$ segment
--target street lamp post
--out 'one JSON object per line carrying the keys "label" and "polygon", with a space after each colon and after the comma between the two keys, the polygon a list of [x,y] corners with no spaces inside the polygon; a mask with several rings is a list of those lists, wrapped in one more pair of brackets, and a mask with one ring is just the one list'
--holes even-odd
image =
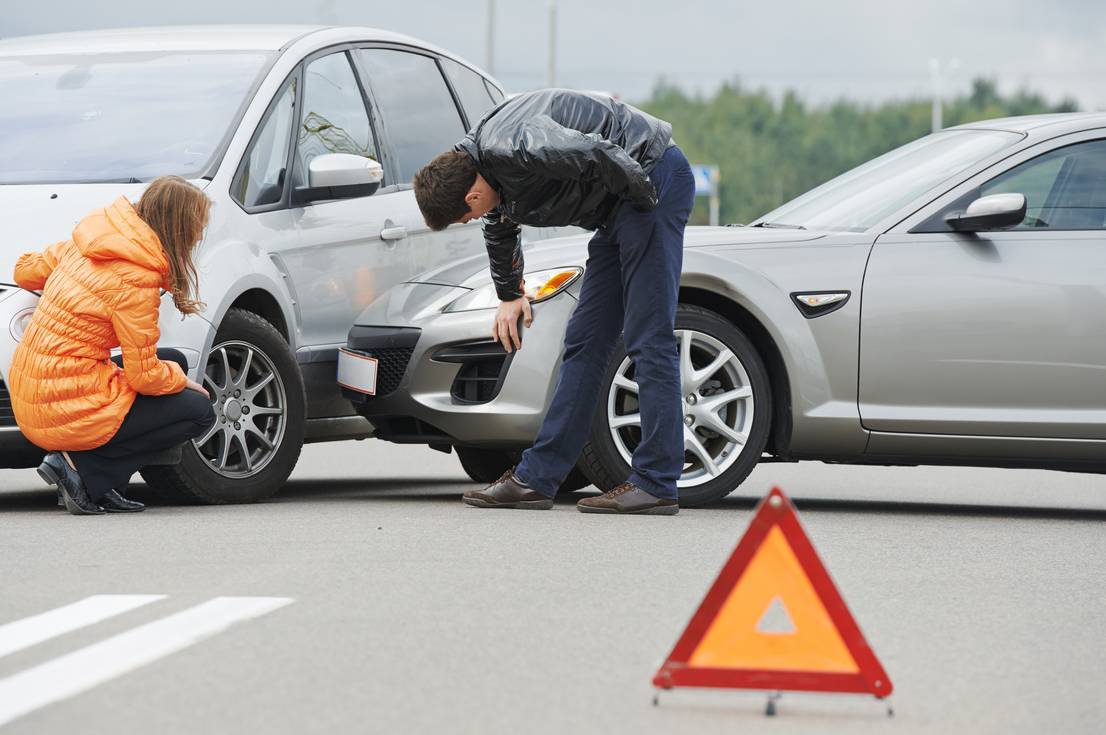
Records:
{"label": "street lamp post", "polygon": [[556,73],[555,69],[556,61],[556,19],[557,13],[556,0],[549,0],[548,7],[549,16],[547,64],[546,77],[546,87],[552,87],[556,86]]}
{"label": "street lamp post", "polygon": [[931,111],[931,132],[937,132],[943,128],[943,72],[950,73],[956,70],[959,66],[959,60],[953,59],[945,64],[943,70],[941,61],[936,58],[931,58],[929,63],[933,88],[933,95]]}
{"label": "street lamp post", "polygon": [[485,45],[485,68],[489,74],[494,74],[494,36],[495,14],[496,7],[495,0],[488,0],[487,13],[487,21]]}

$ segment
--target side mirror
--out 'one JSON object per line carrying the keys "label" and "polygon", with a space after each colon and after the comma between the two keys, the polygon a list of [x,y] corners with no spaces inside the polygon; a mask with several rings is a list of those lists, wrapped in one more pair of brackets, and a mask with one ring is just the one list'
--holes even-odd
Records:
{"label": "side mirror", "polygon": [[1020,193],[1000,193],[986,196],[976,199],[962,212],[953,212],[945,217],[945,222],[954,230],[962,232],[975,232],[1006,229],[1020,224],[1024,219],[1027,207],[1026,197]]}
{"label": "side mirror", "polygon": [[294,190],[295,203],[302,204],[314,201],[351,198],[370,196],[378,189],[383,179],[384,173],[381,164],[370,158],[352,154],[333,153],[316,156],[309,164],[307,173],[308,185]]}

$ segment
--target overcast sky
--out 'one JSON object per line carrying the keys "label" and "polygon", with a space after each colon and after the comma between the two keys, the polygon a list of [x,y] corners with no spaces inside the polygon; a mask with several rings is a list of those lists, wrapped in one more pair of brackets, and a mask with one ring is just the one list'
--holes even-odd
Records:
{"label": "overcast sky", "polygon": [[[750,2],[743,0],[557,0],[556,82],[561,85],[610,91],[632,100],[646,96],[660,76],[688,88],[708,92],[722,81],[739,77],[746,86],[767,88],[776,93],[790,87],[816,102],[843,96],[870,101],[931,94],[930,58],[959,63],[944,76],[947,90],[963,90],[974,76],[995,77],[1005,91],[1025,84],[1054,100],[1073,95],[1086,109],[1106,109],[1106,0],[781,0]],[[403,32],[441,45],[484,66],[488,0],[105,0],[96,3],[85,0],[3,0],[8,7],[0,15],[0,36],[138,25],[213,23],[313,23],[370,25]],[[545,85],[549,0],[496,0],[493,72],[512,92]]]}

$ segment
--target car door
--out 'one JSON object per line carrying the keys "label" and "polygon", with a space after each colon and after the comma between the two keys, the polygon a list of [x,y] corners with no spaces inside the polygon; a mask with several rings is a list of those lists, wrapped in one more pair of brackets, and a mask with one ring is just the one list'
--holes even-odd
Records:
{"label": "car door", "polygon": [[[1106,439],[1106,237],[1106,143],[1102,131],[1066,137],[1035,146],[961,185],[905,225],[879,238],[872,251],[863,287],[859,395],[863,426],[876,431],[975,436],[1087,439]],[[961,211],[978,196],[1015,191],[1027,196],[1027,215],[1022,224],[1008,231],[955,233],[943,222],[947,212]]]}
{"label": "car door", "polygon": [[316,156],[329,153],[353,154],[379,160],[378,139],[369,115],[368,99],[356,75],[347,50],[325,51],[304,60],[302,90],[290,174],[293,195],[290,213],[298,234],[297,246],[281,249],[278,254],[293,288],[301,332],[300,361],[306,363],[336,360],[336,348],[344,343],[355,317],[384,290],[406,278],[408,268],[400,248],[404,234],[394,227],[406,196],[386,173],[380,188],[370,196],[296,204],[294,191],[307,185],[307,167]]}
{"label": "car door", "polygon": [[[406,257],[407,275],[414,275],[439,265],[484,251],[480,222],[454,225],[440,232],[432,232],[426,225],[418,208],[410,182],[419,169],[440,153],[450,150],[466,133],[465,121],[439,65],[448,61],[416,49],[372,46],[354,50],[353,55],[362,77],[370,87],[392,167],[400,192],[397,196],[396,223],[407,231],[401,254]],[[487,107],[491,107],[491,98],[483,87]]]}

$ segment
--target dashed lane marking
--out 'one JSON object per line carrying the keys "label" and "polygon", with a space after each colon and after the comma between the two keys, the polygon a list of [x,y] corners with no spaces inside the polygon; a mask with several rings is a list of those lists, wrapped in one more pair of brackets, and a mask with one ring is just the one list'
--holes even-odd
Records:
{"label": "dashed lane marking", "polygon": [[49,704],[63,700],[186,648],[217,634],[240,622],[265,615],[293,602],[292,598],[272,597],[217,597],[196,606],[138,627],[0,680],[0,726]]}
{"label": "dashed lane marking", "polygon": [[50,639],[102,621],[164,598],[166,595],[94,595],[71,604],[0,626],[0,658]]}

